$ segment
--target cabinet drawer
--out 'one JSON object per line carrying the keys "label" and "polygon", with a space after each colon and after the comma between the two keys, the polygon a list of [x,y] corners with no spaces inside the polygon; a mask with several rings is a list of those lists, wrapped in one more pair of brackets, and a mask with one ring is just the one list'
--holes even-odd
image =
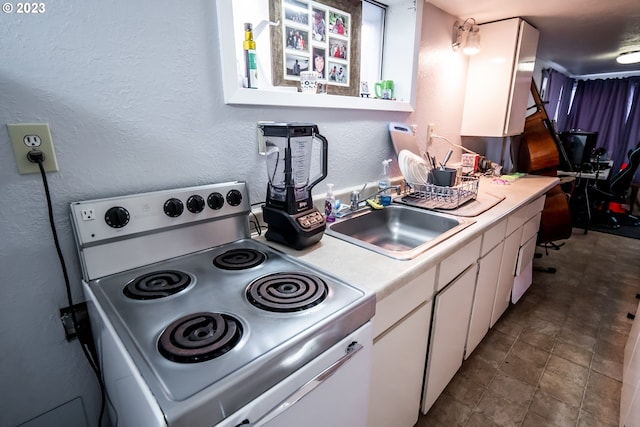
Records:
{"label": "cabinet drawer", "polygon": [[463,272],[467,267],[476,262],[479,257],[482,237],[480,235],[464,247],[455,252],[449,256],[440,263],[440,269],[438,279],[436,293],[441,290],[457,276]]}
{"label": "cabinet drawer", "polygon": [[380,301],[376,305],[376,313],[373,319],[373,337],[377,337],[396,323],[421,304],[429,300],[433,297],[435,285],[435,266],[428,270],[404,286]]}
{"label": "cabinet drawer", "polygon": [[484,233],[483,238],[481,250],[481,257],[485,256],[488,252],[500,243],[504,239],[507,226],[507,219],[503,219]]}
{"label": "cabinet drawer", "polygon": [[526,219],[527,210],[527,206],[525,206],[520,208],[513,213],[508,217],[507,224],[506,235],[507,237],[523,225]]}
{"label": "cabinet drawer", "polygon": [[536,236],[539,229],[541,216],[541,212],[538,212],[534,217],[530,219],[525,223],[523,227],[523,231],[521,239],[521,245],[523,245],[533,237]]}
{"label": "cabinet drawer", "polygon": [[542,211],[543,210],[546,197],[547,196],[543,195],[527,205],[527,212],[526,219],[529,219],[536,215],[537,213]]}

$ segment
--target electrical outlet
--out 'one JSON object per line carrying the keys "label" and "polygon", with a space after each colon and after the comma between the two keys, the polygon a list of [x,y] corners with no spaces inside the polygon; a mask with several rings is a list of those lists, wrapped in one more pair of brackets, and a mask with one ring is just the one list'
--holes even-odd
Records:
{"label": "electrical outlet", "polygon": [[41,146],[42,141],[38,135],[26,135],[23,139],[24,144],[28,147],[37,147]]}
{"label": "electrical outlet", "polygon": [[432,142],[433,136],[435,132],[435,124],[433,123],[429,123],[427,127],[427,144],[429,144],[429,146]]}
{"label": "electrical outlet", "polygon": [[261,156],[266,154],[266,142],[264,137],[264,133],[261,127],[261,125],[266,124],[272,124],[277,122],[271,121],[258,121],[257,124],[257,128],[258,148],[258,152]]}
{"label": "electrical outlet", "polygon": [[83,220],[86,221],[94,220],[95,218],[95,213],[94,209],[88,208],[86,209],[82,209],[81,211],[81,215]]}
{"label": "electrical outlet", "polygon": [[40,150],[44,155],[44,160],[43,165],[46,172],[54,172],[59,170],[48,123],[41,123],[39,124],[7,124],[7,129],[16,159],[19,174],[41,173],[38,164],[29,161],[27,157],[28,152],[34,150]]}

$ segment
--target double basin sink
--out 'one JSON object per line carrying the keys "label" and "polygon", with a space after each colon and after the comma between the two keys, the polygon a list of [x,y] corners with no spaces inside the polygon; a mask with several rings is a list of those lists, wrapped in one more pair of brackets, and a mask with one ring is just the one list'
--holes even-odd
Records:
{"label": "double basin sink", "polygon": [[461,231],[475,222],[474,220],[444,214],[433,211],[397,204],[393,204],[379,210],[368,210],[358,211],[340,219],[328,226],[326,233],[329,235],[392,258],[402,260],[412,259]]}

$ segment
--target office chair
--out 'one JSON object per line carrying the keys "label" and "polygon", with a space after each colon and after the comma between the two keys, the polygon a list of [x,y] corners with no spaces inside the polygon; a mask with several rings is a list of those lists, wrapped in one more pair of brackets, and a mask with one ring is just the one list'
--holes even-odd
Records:
{"label": "office chair", "polygon": [[633,179],[640,164],[640,141],[637,146],[628,152],[628,162],[626,167],[622,169],[612,176],[604,188],[594,186],[589,188],[590,197],[593,201],[597,212],[601,213],[600,219],[604,220],[605,224],[614,229],[619,228],[621,224],[636,226],[640,226],[640,218],[634,216],[627,213],[622,214],[611,211],[610,203],[617,203],[626,204]]}

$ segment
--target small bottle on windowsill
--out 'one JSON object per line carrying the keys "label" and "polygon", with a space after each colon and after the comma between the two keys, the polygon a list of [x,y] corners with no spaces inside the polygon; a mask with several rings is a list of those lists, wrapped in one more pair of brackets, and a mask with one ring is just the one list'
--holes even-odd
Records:
{"label": "small bottle on windowsill", "polygon": [[258,88],[257,84],[258,80],[256,54],[256,42],[253,40],[252,23],[245,23],[245,38],[243,45],[245,60],[245,84],[247,88]]}

